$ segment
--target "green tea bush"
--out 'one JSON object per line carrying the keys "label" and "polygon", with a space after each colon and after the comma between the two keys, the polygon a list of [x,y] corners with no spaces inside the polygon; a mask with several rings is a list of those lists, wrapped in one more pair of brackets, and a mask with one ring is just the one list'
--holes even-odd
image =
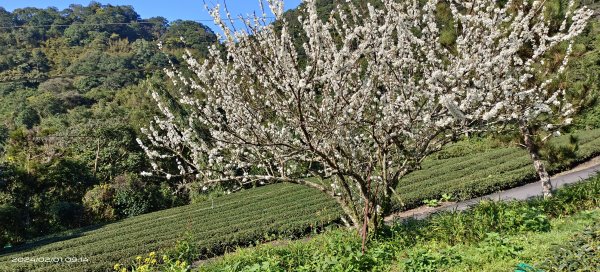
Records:
{"label": "green tea bush", "polygon": [[[0,271],[29,271],[38,270],[61,271],[105,271],[112,268],[115,263],[120,263],[123,267],[130,268],[138,263],[132,259],[152,251],[181,247],[182,256],[174,254],[170,258],[182,258],[181,262],[189,258],[206,258],[232,251],[239,246],[249,246],[263,242],[274,233],[275,237],[294,238],[318,231],[331,224],[335,224],[341,215],[341,210],[335,201],[325,194],[304,186],[285,183],[281,183],[243,191],[214,199],[214,203],[209,201],[128,218],[117,223],[104,225],[58,242],[24,245],[0,256]],[[84,256],[89,258],[89,262],[32,263],[13,263],[12,259],[20,257],[39,257],[41,256],[63,257]],[[186,230],[190,235],[182,235]]]}
{"label": "green tea bush", "polygon": [[432,155],[435,159],[446,159],[453,158],[462,157],[478,153],[483,153],[497,148],[502,147],[501,143],[490,139],[473,138],[460,141],[449,145],[444,149],[437,152]]}
{"label": "green tea bush", "polygon": [[553,255],[545,260],[539,267],[547,271],[590,271],[588,272],[600,271],[600,222],[596,222],[595,224],[587,228],[582,232],[573,237],[567,245],[554,245],[552,249]]}
{"label": "green tea bush", "polygon": [[[465,200],[535,181],[537,177],[529,155],[522,149],[515,147],[501,147],[492,140],[485,140],[473,140],[461,142],[448,146],[425,161],[420,170],[410,173],[400,180],[396,189],[399,194],[400,201],[395,201],[393,210],[405,210],[422,205],[424,199],[438,199],[444,194],[452,194],[456,200]],[[551,140],[554,152],[547,152],[547,159],[554,160],[554,163],[548,165],[549,171],[555,173],[573,166],[600,154],[600,129],[579,131],[569,135],[565,135]],[[576,144],[572,141],[577,138]]]}

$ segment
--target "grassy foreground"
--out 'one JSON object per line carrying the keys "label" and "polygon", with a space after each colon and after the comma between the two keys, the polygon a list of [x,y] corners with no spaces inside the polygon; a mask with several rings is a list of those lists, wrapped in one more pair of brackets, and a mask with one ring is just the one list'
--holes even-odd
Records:
{"label": "grassy foreground", "polygon": [[[521,264],[526,264],[539,270],[550,271],[569,271],[569,265],[574,270],[578,269],[592,271],[600,271],[600,231],[600,208],[581,212],[573,216],[555,219],[550,222],[552,230],[548,232],[534,233],[526,233],[504,237],[491,235],[485,240],[477,244],[471,245],[462,245],[451,248],[457,252],[461,252],[462,261],[444,268],[445,271],[507,271],[517,267]],[[585,246],[595,247],[595,252],[584,252],[588,249],[576,247]]]}

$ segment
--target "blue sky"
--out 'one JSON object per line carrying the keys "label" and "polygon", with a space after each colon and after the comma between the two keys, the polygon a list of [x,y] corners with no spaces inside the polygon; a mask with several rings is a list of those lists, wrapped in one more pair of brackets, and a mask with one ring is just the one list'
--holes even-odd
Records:
{"label": "blue sky", "polygon": [[[142,18],[146,18],[158,16],[166,17],[170,22],[177,19],[198,20],[206,20],[211,19],[204,7],[204,0],[132,0],[128,1],[116,0],[98,0],[101,4],[124,5],[131,5]],[[51,6],[56,7],[61,10],[68,7],[71,4],[80,4],[85,5],[89,4],[90,0],[0,0],[0,7],[4,7],[6,10],[11,11],[17,8],[30,7],[34,7],[45,8]],[[246,15],[259,10],[258,0],[226,0],[227,5],[233,15]],[[295,8],[300,4],[301,0],[285,0],[285,9]],[[201,22],[216,31],[217,29],[211,21]],[[210,5],[213,3],[223,3],[224,0],[205,0]]]}

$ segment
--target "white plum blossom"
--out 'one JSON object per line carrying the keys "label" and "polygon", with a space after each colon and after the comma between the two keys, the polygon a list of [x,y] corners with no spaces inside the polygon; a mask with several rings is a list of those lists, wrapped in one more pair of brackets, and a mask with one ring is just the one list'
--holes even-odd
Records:
{"label": "white plum blossom", "polygon": [[[209,11],[222,30],[225,50],[215,45],[206,60],[198,61],[188,52],[183,56],[193,77],[189,78],[174,67],[166,72],[177,90],[173,95],[178,107],[186,111],[181,115],[155,91],[153,96],[162,114],[143,131],[148,139],[139,142],[152,162],[153,171],[171,177],[194,177],[205,187],[223,183],[237,183],[234,189],[249,183],[291,182],[306,185],[327,193],[336,199],[355,228],[362,228],[366,221],[372,230],[390,208],[397,183],[402,176],[418,168],[423,159],[463,133],[482,128],[477,126],[485,119],[487,125],[522,118],[532,118],[549,109],[533,105],[546,105],[546,86],[532,86],[536,64],[548,50],[563,41],[571,39],[581,31],[588,14],[586,10],[575,10],[572,14],[573,23],[566,23],[562,31],[552,36],[540,17],[541,11],[524,4],[515,4],[516,10],[507,8],[513,1],[499,8],[494,0],[450,1],[457,36],[455,49],[444,48],[439,41],[440,31],[436,20],[436,8],[440,1],[402,1],[384,0],[381,10],[370,5],[365,11],[352,5],[336,8],[328,20],[321,20],[314,0],[303,0],[303,16],[298,18],[304,43],[297,49],[288,20],[283,15],[283,0],[269,0],[268,4],[280,25],[268,24],[265,13],[247,19],[244,30],[236,30],[222,19],[219,5]],[[517,52],[526,44],[533,45],[532,55],[524,59]],[[168,173],[174,164],[178,173]]]}
{"label": "white plum blossom", "polygon": [[[472,103],[468,118],[472,120],[480,119],[485,122],[487,129],[502,131],[508,128],[515,128],[520,131],[524,147],[528,149],[543,186],[544,195],[549,196],[552,189],[548,174],[541,159],[539,148],[550,137],[543,137],[541,142],[536,142],[536,127],[540,127],[551,135],[572,122],[572,115],[576,113],[576,106],[569,96],[568,91],[552,84],[566,70],[573,48],[573,38],[583,31],[593,12],[585,7],[576,9],[574,0],[569,1],[566,14],[558,30],[553,28],[546,16],[545,1],[508,1],[503,7],[491,9],[496,1],[492,0],[472,0],[468,1],[451,1],[452,14],[459,26],[460,34],[457,39],[456,52],[449,55],[442,77],[448,79],[438,87],[458,88],[457,99],[466,99],[468,103]],[[567,45],[556,69],[547,63],[547,55],[553,53],[561,43]],[[462,13],[466,9],[473,9],[469,14]],[[512,9],[518,12],[508,12]]]}

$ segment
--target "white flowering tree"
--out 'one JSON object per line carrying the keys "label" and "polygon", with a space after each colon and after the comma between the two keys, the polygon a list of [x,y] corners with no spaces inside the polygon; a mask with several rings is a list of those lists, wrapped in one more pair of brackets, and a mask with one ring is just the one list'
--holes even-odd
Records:
{"label": "white flowering tree", "polygon": [[[174,105],[155,92],[154,96],[163,113],[145,131],[148,140],[139,141],[153,162],[153,174],[192,177],[207,187],[225,183],[236,189],[255,182],[289,182],[309,186],[327,193],[336,199],[346,214],[348,224],[366,233],[375,228],[389,208],[399,178],[418,168],[423,159],[466,131],[479,129],[482,117],[497,117],[500,113],[498,102],[505,98],[492,85],[511,93],[517,89],[505,88],[513,82],[498,80],[513,72],[514,63],[494,70],[484,65],[492,60],[475,57],[499,58],[493,52],[503,53],[506,46],[516,50],[520,40],[527,40],[528,36],[511,37],[511,23],[525,15],[494,6],[496,1],[475,1],[490,5],[481,11],[462,3],[453,9],[459,35],[455,49],[449,49],[439,44],[440,31],[435,18],[438,1],[430,0],[424,3],[384,0],[381,11],[370,6],[366,12],[353,7],[339,8],[326,20],[320,20],[314,0],[304,0],[304,16],[299,18],[306,41],[301,48],[304,58],[300,58],[283,13],[283,1],[269,0],[269,7],[283,26],[279,29],[268,23],[265,14],[248,19],[244,30],[238,31],[222,20],[219,8],[211,9],[211,14],[224,33],[224,52],[215,46],[211,49],[209,58],[199,63],[189,53],[184,56],[193,77],[175,69],[166,71],[180,91],[173,94],[177,101]],[[505,22],[492,32],[497,15],[503,15]],[[169,173],[166,165],[176,166],[178,173]],[[532,35],[536,29],[521,33]],[[497,44],[487,48],[489,42]]]}
{"label": "white flowering tree", "polygon": [[541,181],[543,192],[546,197],[551,195],[552,185],[539,150],[553,134],[557,133],[562,127],[571,123],[573,114],[577,111],[579,97],[562,87],[557,79],[564,72],[571,54],[573,39],[583,31],[593,12],[585,8],[575,9],[575,1],[569,0],[562,22],[553,25],[546,10],[545,1],[509,1],[502,7],[495,6],[495,0],[472,0],[470,1],[457,1],[451,7],[459,34],[456,43],[456,52],[449,57],[448,65],[443,76],[444,80],[440,85],[469,90],[461,93],[467,95],[466,99],[483,105],[483,112],[475,111],[470,118],[483,120],[489,129],[501,132],[514,128],[520,133],[522,143],[531,156],[536,171]]}

